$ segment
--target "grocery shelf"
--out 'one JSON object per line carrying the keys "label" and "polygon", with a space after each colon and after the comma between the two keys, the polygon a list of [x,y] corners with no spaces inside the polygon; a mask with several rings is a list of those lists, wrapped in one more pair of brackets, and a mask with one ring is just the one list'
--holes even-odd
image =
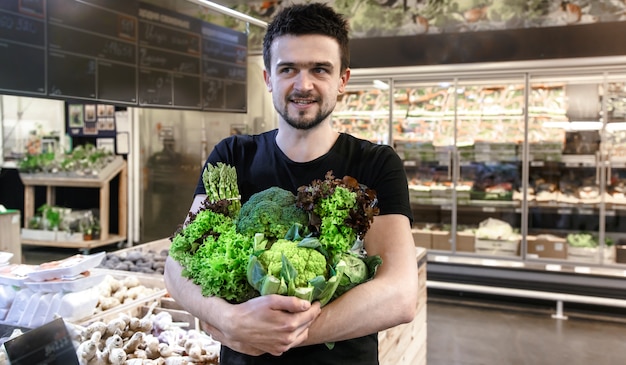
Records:
{"label": "grocery shelf", "polygon": [[[77,248],[87,252],[91,249],[127,240],[127,163],[121,156],[117,156],[100,171],[98,175],[82,176],[42,173],[20,173],[20,177],[24,186],[24,222],[29,222],[35,213],[35,186],[42,186],[46,188],[46,204],[53,206],[55,202],[56,187],[89,188],[95,188],[99,190],[100,227],[101,227],[100,238],[92,240],[58,241],[22,239],[22,244],[68,248]],[[118,210],[118,233],[111,233],[109,218],[111,199],[110,182],[119,175]]]}

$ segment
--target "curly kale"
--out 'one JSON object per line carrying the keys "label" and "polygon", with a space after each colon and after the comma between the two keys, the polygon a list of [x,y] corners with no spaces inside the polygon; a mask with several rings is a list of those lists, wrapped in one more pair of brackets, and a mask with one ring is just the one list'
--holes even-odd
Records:
{"label": "curly kale", "polygon": [[349,251],[355,243],[356,239],[362,239],[373,221],[373,217],[378,214],[376,191],[358,183],[353,177],[346,176],[342,179],[335,178],[330,170],[326,175],[324,180],[315,180],[309,185],[301,186],[298,190],[296,206],[311,213],[310,226],[314,233],[318,235],[323,248],[331,255]]}
{"label": "curly kale", "polygon": [[220,213],[206,209],[198,212],[185,226],[178,230],[172,239],[169,255],[183,266],[182,275],[188,278],[201,287],[204,296],[217,296],[233,302],[242,302],[257,295],[247,281],[246,273],[248,260],[253,251],[253,238],[236,233],[235,220]]}

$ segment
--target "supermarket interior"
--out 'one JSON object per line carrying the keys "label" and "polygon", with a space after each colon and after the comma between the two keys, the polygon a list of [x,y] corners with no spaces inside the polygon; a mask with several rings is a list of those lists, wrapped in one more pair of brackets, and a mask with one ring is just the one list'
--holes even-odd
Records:
{"label": "supermarket interior", "polygon": [[[623,364],[626,358],[626,197],[626,43],[617,40],[626,30],[626,1],[532,1],[464,0],[426,1],[323,0],[347,19],[350,27],[350,77],[332,112],[332,129],[377,144],[391,146],[401,160],[406,175],[418,272],[417,308],[414,320],[378,333],[378,354],[380,365]],[[50,336],[61,319],[69,331],[125,319],[166,317],[163,325],[182,336],[202,335],[200,360],[187,359],[189,364],[218,364],[220,344],[199,328],[199,321],[168,295],[162,271],[173,239],[181,236],[199,182],[206,159],[220,140],[235,135],[258,134],[278,128],[279,117],[264,77],[263,34],[272,17],[288,6],[312,1],[102,0],[5,0],[0,3],[0,203],[0,338],[0,364],[35,364],[54,343],[59,364],[72,364],[61,352],[93,340],[84,336],[62,344]],[[35,350],[23,348],[32,338],[39,338]]]}

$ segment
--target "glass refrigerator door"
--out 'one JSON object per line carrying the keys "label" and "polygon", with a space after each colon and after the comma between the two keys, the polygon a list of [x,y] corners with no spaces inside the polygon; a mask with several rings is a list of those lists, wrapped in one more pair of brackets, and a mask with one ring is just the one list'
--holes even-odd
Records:
{"label": "glass refrigerator door", "polygon": [[363,139],[369,140],[376,143],[385,144],[389,144],[390,124],[389,122],[391,113],[389,98],[390,92],[390,80],[365,79],[363,80],[351,80],[343,94],[339,95],[336,107],[333,113],[333,125],[336,130],[350,134]]}
{"label": "glass refrigerator door", "polygon": [[575,264],[600,263],[603,244],[599,243],[604,233],[601,222],[604,216],[605,172],[600,152],[602,123],[600,118],[601,102],[599,95],[603,82],[602,74],[556,75],[543,78],[535,75],[531,76],[529,102],[529,172],[528,195],[529,207],[527,249],[527,258],[566,260]]}
{"label": "glass refrigerator door", "polygon": [[456,163],[458,167],[457,186],[457,194],[456,247],[457,251],[469,251],[481,255],[507,257],[519,257],[522,238],[521,231],[521,160],[520,151],[524,136],[524,77],[520,76],[503,79],[492,79],[482,80],[460,79],[456,85],[457,142]]}
{"label": "glass refrigerator door", "polygon": [[606,174],[605,215],[604,213],[605,242],[604,255],[600,257],[607,263],[626,264],[626,123],[626,70],[619,73],[609,73],[602,88],[601,95],[603,103],[603,110],[602,115],[606,115],[606,122],[601,150]]}
{"label": "glass refrigerator door", "polygon": [[414,218],[413,234],[416,245],[436,250],[448,251],[453,250],[451,236],[452,213],[454,206],[453,160],[454,148],[454,94],[451,80],[437,80],[430,82],[417,82],[410,80],[394,80],[394,110],[403,111],[403,116],[399,115],[394,120],[392,132],[394,146],[399,155],[403,159],[408,181],[411,202]]}

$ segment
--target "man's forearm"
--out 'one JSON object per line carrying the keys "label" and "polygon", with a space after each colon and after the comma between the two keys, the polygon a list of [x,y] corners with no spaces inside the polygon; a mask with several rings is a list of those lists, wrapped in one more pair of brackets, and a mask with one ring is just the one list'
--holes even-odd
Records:
{"label": "man's forearm", "polygon": [[207,298],[202,296],[200,287],[181,275],[182,271],[180,264],[170,257],[167,257],[164,277],[167,290],[171,297],[188,312],[203,321],[210,323],[214,326],[219,328],[219,323],[217,323],[212,313],[224,313],[224,308],[228,305],[223,299],[214,297]]}
{"label": "man's forearm", "polygon": [[356,286],[323,308],[321,314],[311,327],[307,344],[339,341],[368,335],[413,320],[416,311],[418,288],[416,253],[407,217],[390,215],[376,217],[365,239],[368,254],[381,256],[382,262],[373,280]]}

